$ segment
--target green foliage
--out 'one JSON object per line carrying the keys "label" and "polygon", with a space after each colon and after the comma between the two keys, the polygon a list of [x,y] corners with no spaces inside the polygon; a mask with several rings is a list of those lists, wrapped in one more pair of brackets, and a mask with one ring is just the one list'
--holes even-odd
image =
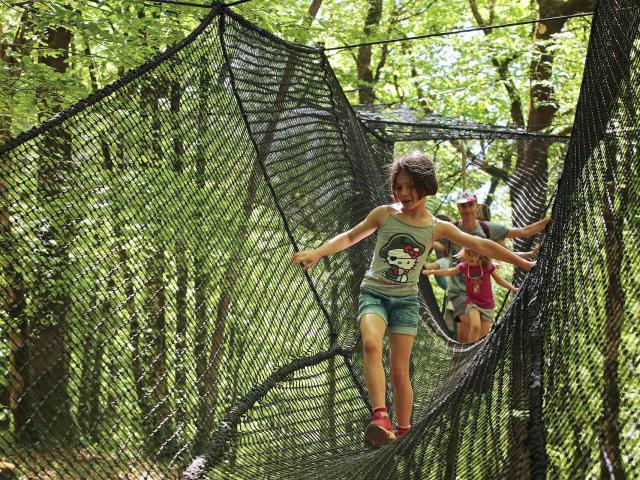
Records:
{"label": "green foliage", "polygon": [[[126,1],[56,2],[0,8],[7,21],[0,40],[7,53],[0,63],[13,74],[0,81],[0,104],[4,109],[2,120],[7,122],[14,135],[50,115],[40,100],[44,96],[54,98],[67,106],[117,79],[120,74],[140,64],[157,52],[178,41],[191,31],[208,10],[174,5],[134,5]],[[522,102],[525,118],[529,103],[530,75],[529,69],[536,47],[531,40],[531,25],[496,30],[485,36],[483,31],[372,47],[372,69],[380,76],[373,89],[378,103],[404,103],[420,109],[424,106],[441,115],[464,118],[491,124],[511,124],[510,100],[491,59],[512,59],[507,72]],[[313,22],[308,16],[309,1],[273,0],[266,9],[256,2],[239,5],[236,10],[253,22],[287,40],[326,47],[473,27],[477,26],[468,3],[462,0],[419,5],[409,1],[385,0],[380,24],[367,39],[363,35],[363,19],[368,3],[364,1],[325,0]],[[554,102],[558,110],[552,128],[565,133],[570,130],[581,76],[589,28],[589,19],[575,19],[569,21],[548,50],[555,56],[551,86],[554,90]],[[63,25],[73,33],[68,71],[60,75],[39,62],[39,56],[60,54],[46,47],[43,38],[47,28]],[[356,48],[327,54],[341,84],[352,103],[357,101]],[[398,145],[397,153],[414,148],[423,148],[437,156],[440,177],[456,179],[461,163],[455,151],[442,145]],[[530,2],[520,1],[495,5],[495,24],[536,17]],[[468,148],[483,152],[482,158],[490,165],[501,166],[505,148],[496,144],[487,149],[477,142],[470,142]],[[469,168],[469,188],[487,188],[491,177],[473,166]],[[13,44],[18,31],[24,31],[26,49],[21,51]],[[563,156],[558,152],[551,154],[550,169],[556,172]],[[480,14],[488,20],[488,4],[480,2]],[[442,185],[455,194],[460,184]],[[381,57],[386,50],[385,66],[380,68]],[[509,172],[516,167],[513,160]],[[18,64],[10,67],[9,60]]]}
{"label": "green foliage", "polygon": [[[167,389],[176,388],[174,369],[198,370],[196,339],[203,332],[210,346],[219,302],[228,295],[230,302],[225,328],[230,341],[216,353],[219,363],[232,366],[216,374],[220,399],[209,423],[216,426],[229,405],[267,375],[289,358],[265,358],[264,351],[276,352],[285,340],[298,347],[286,354],[298,356],[328,348],[328,326],[300,276],[285,265],[277,266],[255,250],[285,257],[292,252],[280,216],[262,183],[249,212],[241,208],[253,166],[253,148],[244,137],[222,134],[223,130],[243,132],[241,124],[229,125],[230,118],[240,118],[233,99],[218,92],[203,92],[204,100],[180,117],[180,137],[186,150],[182,156],[175,152],[175,120],[170,113],[168,91],[159,89],[146,95],[134,88],[123,90],[135,111],[120,110],[116,125],[94,121],[95,130],[72,140],[74,187],[43,203],[39,191],[40,153],[30,153],[30,162],[12,166],[6,179],[11,188],[14,235],[21,240],[10,258],[30,288],[64,268],[64,284],[74,286],[64,293],[71,299],[69,325],[72,414],[81,418],[85,406],[78,386],[89,365],[99,365],[96,382],[101,388],[97,403],[106,413],[92,428],[114,440],[102,453],[118,452],[124,443],[143,444],[144,403],[135,394],[138,385],[129,368],[137,354],[131,312],[139,314],[141,343],[154,337],[153,312],[149,306],[158,295],[142,288],[155,275],[165,280],[166,340]],[[186,36],[207,10],[117,1],[53,1],[0,7],[5,23],[0,33],[0,68],[8,74],[0,77],[1,122],[16,135],[52,113],[47,105],[69,106]],[[510,102],[490,58],[514,58],[508,72],[527,111],[530,82],[528,70],[534,50],[529,27],[522,27],[390,45],[374,91],[379,103],[405,103],[419,109],[425,106],[439,114],[489,123],[510,124]],[[264,28],[288,40],[330,46],[476,26],[466,1],[437,2],[385,1],[382,22],[367,40],[361,33],[366,1],[326,0],[311,27],[307,18],[308,1],[272,0],[267,7],[258,1],[237,7],[237,11]],[[558,110],[554,128],[571,124],[588,32],[586,20],[575,20],[558,38],[553,80]],[[441,183],[439,196],[428,205],[435,212],[456,214],[451,202],[460,186],[460,152],[448,142],[399,144],[396,153],[423,148],[435,158]],[[293,387],[298,381],[317,390],[316,408],[322,408],[330,376],[323,365],[298,373],[257,408],[300,415],[300,424],[290,428],[301,435],[311,411],[297,411]],[[187,412],[186,419],[175,419],[178,440],[188,443],[197,430],[198,391],[192,387],[186,395],[171,395],[171,408]],[[46,31],[62,25],[73,33],[67,70],[60,74],[42,63],[43,56],[62,54],[46,45]],[[358,82],[354,50],[329,54],[330,61],[350,101],[356,102]],[[190,322],[184,333],[176,332],[176,279],[180,261],[188,261],[191,275],[186,294]],[[466,147],[491,165],[502,167],[504,157],[515,154],[512,142],[477,142]],[[198,109],[217,113],[211,119],[224,143],[203,148],[199,138]],[[268,319],[247,320],[254,294],[268,298],[283,285],[291,286],[264,314]],[[510,2],[497,7],[496,23],[534,17],[528,2]],[[40,229],[66,221],[73,233],[68,250],[59,252],[60,238],[43,239]],[[350,424],[365,409],[355,397],[335,407],[340,424]],[[194,268],[211,273],[207,306],[197,305]],[[320,281],[341,277],[348,265],[346,253],[335,260],[342,267],[319,266],[314,273]],[[495,219],[509,224],[508,192],[504,185],[496,190]],[[468,189],[487,189],[491,178],[478,168],[470,167],[466,181]],[[280,314],[280,304],[300,304],[285,320],[285,329],[272,329],[268,320]],[[339,433],[340,446],[353,445],[361,430],[355,421],[352,430]],[[315,246],[323,240],[310,228],[298,236],[306,246]],[[228,293],[216,288],[231,271],[239,279]],[[4,342],[0,351],[1,378],[7,379],[8,348]],[[188,61],[171,64],[185,78],[196,74]],[[338,387],[352,384],[345,366],[338,365]],[[114,165],[106,169],[100,140],[105,137]],[[95,449],[94,439],[80,427],[77,442]],[[247,416],[239,431],[254,431],[265,427]],[[128,120],[154,132],[152,139],[129,127]],[[559,174],[560,148],[549,165],[552,176]],[[439,379],[426,369],[419,372],[423,385]],[[135,289],[135,305],[128,311],[127,286]],[[378,66],[384,49],[374,46],[372,66]],[[184,335],[190,350],[186,354],[178,350],[179,335]],[[174,452],[176,463],[201,452]],[[30,300],[23,315],[34,317],[38,306]],[[198,308],[204,308],[207,324],[195,324]],[[204,185],[196,162],[206,157]],[[163,259],[162,269],[153,270],[154,254]],[[339,300],[349,299],[349,286],[343,284]],[[163,86],[161,72],[146,83]],[[260,371],[261,377],[241,377],[239,372]],[[216,73],[221,59],[206,58]],[[153,385],[141,385],[144,395],[153,395]],[[18,34],[25,36],[23,46],[14,44]],[[83,114],[100,118],[100,113],[90,109]],[[173,167],[178,160],[185,162],[181,171]],[[9,323],[3,310],[0,328]],[[100,309],[110,309],[114,314],[105,316]]]}
{"label": "green foliage", "polygon": [[[2,121],[10,124],[12,133],[17,134],[50,115],[39,107],[38,97],[53,97],[68,106],[85,97],[96,88],[101,88],[117,79],[124,72],[139,65],[157,52],[179,41],[195,27],[202,12],[177,6],[169,9],[123,1],[66,2],[55,0],[51,2],[26,2],[0,5],[4,26],[0,31],[0,47],[4,52],[0,57],[0,68],[8,74],[0,76],[0,104],[2,108]],[[60,51],[51,48],[46,43],[47,30],[63,27],[71,32],[72,40],[67,71],[61,75],[41,63],[42,57],[61,55]],[[96,77],[96,86],[91,85],[91,74]]]}

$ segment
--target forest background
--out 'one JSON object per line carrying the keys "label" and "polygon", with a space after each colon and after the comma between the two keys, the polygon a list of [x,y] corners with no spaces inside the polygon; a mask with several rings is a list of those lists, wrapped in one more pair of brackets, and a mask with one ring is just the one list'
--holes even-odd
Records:
{"label": "forest background", "polygon": [[[570,134],[578,91],[580,87],[591,17],[577,18],[417,40],[326,52],[334,71],[352,104],[408,105],[421,112],[491,124],[517,126],[533,131],[565,135]],[[0,4],[3,20],[0,31],[0,144],[106,85],[155,54],[187,36],[207,10],[194,7],[134,1],[27,1]],[[587,12],[594,8],[591,0],[486,1],[456,0],[422,2],[415,0],[316,0],[312,1],[254,0],[233,9],[263,28],[289,41],[328,48],[358,43]],[[518,166],[518,154],[515,142],[458,142],[400,143],[396,150],[425,149],[437,159],[439,177],[455,181],[457,186],[481,191],[481,200],[491,205],[496,195],[503,197],[495,206],[496,218],[509,221],[509,211],[501,208],[509,193],[504,184]],[[548,171],[551,176],[559,172],[563,149],[550,147]],[[450,202],[444,202],[444,210],[453,213]]]}
{"label": "forest background", "polygon": [[[587,0],[489,1],[463,0],[312,0],[255,0],[232,8],[245,18],[280,37],[298,43],[327,47],[477,27],[488,27],[472,33],[326,52],[327,56],[351,104],[407,105],[419,112],[498,125],[510,125],[533,131],[569,136],[582,77],[591,17],[583,17],[491,30],[490,25],[590,12],[594,3]],[[111,83],[191,32],[208,9],[140,1],[26,1],[0,2],[0,69],[0,145]],[[201,317],[208,318],[197,293],[185,288],[187,272],[182,272],[184,245],[193,240],[173,231],[177,246],[153,245],[154,232],[125,231],[123,244],[118,233],[104,251],[128,254],[118,265],[143,265],[138,273],[148,287],[138,289],[138,300],[149,319],[162,318],[154,302],[166,293],[160,288],[166,276],[167,291],[176,292],[175,306],[176,318],[188,310],[180,304],[186,297],[197,318],[182,337],[166,326],[158,323],[142,335],[127,314],[129,291],[122,287],[118,297],[108,293],[121,287],[110,286],[99,295],[88,293],[107,278],[119,286],[126,285],[127,272],[115,271],[107,261],[73,288],[83,293],[61,291],[53,281],[50,290],[61,294],[45,307],[64,320],[57,337],[78,339],[70,363],[58,376],[67,379],[69,369],[77,372],[82,388],[68,398],[44,406],[54,412],[73,403],[85,446],[97,432],[109,432],[112,424],[94,426],[95,412],[114,404],[120,393],[108,381],[118,369],[105,360],[120,350],[117,342],[108,346],[86,329],[85,313],[133,325],[120,336],[137,349],[146,343],[154,346],[142,361],[155,368],[165,345],[158,338],[196,338],[190,342],[175,341],[166,364],[177,366],[176,380],[153,393],[160,398],[167,391],[180,390],[187,368],[176,361],[189,345],[196,347],[210,343],[214,367],[222,362],[216,351],[225,330],[241,306],[230,308],[228,298],[217,290],[216,314],[223,319],[198,338]],[[413,149],[425,149],[436,161],[442,191],[430,206],[431,210],[455,214],[454,197],[463,188],[479,191],[481,201],[491,206],[493,218],[508,224],[530,223],[543,215],[562,165],[564,144],[506,141],[453,141],[397,143],[396,154]],[[4,439],[18,431],[46,431],[36,424],[22,430],[19,414],[10,410],[10,398],[18,398],[23,384],[16,353],[27,333],[16,328],[18,318],[40,318],[34,302],[19,315],[7,308],[0,320],[9,340],[0,348],[0,425]],[[538,203],[527,197],[528,209],[518,212],[511,208],[523,191],[518,181],[532,172],[543,180]],[[95,222],[95,237],[78,235],[78,252],[87,255],[116,227]],[[179,183],[140,175],[141,183],[172,198],[179,197]],[[22,265],[36,298],[52,298],[49,291],[38,291],[47,270]],[[8,267],[2,284],[11,304],[21,287]],[[60,265],[50,260],[52,272],[66,265],[70,254],[53,245],[49,259],[64,258]],[[80,298],[77,318],[58,308],[71,298]],[[195,240],[191,259],[197,277],[200,249],[210,251],[204,243]],[[221,416],[225,406],[215,392],[206,401],[216,406]],[[111,317],[98,315],[96,305],[118,312]],[[189,397],[184,410],[195,411],[202,406]],[[122,363],[137,373],[136,354]],[[122,198],[132,198],[142,189],[133,184]],[[102,204],[96,203],[92,215],[103,220]],[[229,231],[243,232],[238,220],[226,226]],[[32,352],[48,339],[34,337]],[[58,432],[66,433],[65,418],[60,415]],[[231,267],[218,275],[225,279],[236,273]],[[163,213],[168,218],[181,208],[179,204]],[[236,379],[231,375],[219,386],[234,385]],[[0,228],[5,228],[8,215],[0,214]],[[151,439],[161,446],[164,432]],[[183,207],[198,211],[185,197]],[[35,227],[28,234],[42,241]],[[247,388],[255,383],[250,377],[244,380]],[[216,379],[204,378],[203,383],[215,384]],[[234,371],[247,371],[240,362]],[[139,411],[153,410],[142,404]],[[35,212],[33,226],[41,216]],[[51,378],[45,388],[56,384]]]}

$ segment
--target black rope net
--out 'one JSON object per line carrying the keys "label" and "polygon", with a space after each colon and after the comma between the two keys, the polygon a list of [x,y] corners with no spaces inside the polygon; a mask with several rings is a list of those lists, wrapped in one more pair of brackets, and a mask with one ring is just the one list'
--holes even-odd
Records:
{"label": "black rope net", "polygon": [[432,113],[422,112],[406,105],[363,104],[354,106],[357,116],[369,129],[374,131],[390,142],[430,140],[509,139],[532,140],[554,142],[567,142],[570,138],[567,136],[529,131],[521,127],[484,124],[466,119],[448,117]]}
{"label": "black rope net", "polygon": [[[0,148],[3,293],[0,402],[1,473],[19,478],[348,478],[572,478],[633,476],[640,472],[637,415],[639,400],[638,254],[631,243],[638,240],[637,126],[640,16],[635,1],[613,0],[598,3],[575,126],[537,268],[526,277],[519,294],[488,337],[474,345],[461,346],[444,335],[429,304],[430,284],[421,285],[423,313],[410,369],[415,392],[413,430],[403,438],[377,451],[362,443],[362,429],[370,418],[354,312],[359,283],[369,262],[373,238],[323,261],[306,276],[288,264],[294,250],[315,246],[358,222],[372,207],[389,200],[383,171],[394,146],[363,126],[350,107],[322,52],[284,43],[227,10],[213,10],[188,39],[103,90]],[[550,198],[546,173],[536,164],[512,176],[512,207],[525,224],[540,217]]]}

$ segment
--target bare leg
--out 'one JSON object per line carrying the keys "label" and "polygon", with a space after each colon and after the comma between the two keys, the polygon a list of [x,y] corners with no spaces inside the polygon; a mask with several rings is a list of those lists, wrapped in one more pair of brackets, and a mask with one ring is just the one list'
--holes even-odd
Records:
{"label": "bare leg", "polygon": [[468,323],[469,327],[469,331],[468,338],[469,342],[474,342],[480,339],[481,326],[480,313],[478,310],[472,309],[467,314],[469,321]]}
{"label": "bare leg", "polygon": [[481,318],[481,337],[479,338],[484,338],[489,332],[491,328],[492,322],[483,316]]}
{"label": "bare leg", "polygon": [[393,388],[394,403],[396,411],[396,419],[397,425],[405,427],[410,425],[413,402],[413,391],[409,376],[409,361],[415,337],[411,335],[399,334],[390,334],[390,340],[391,380]]}
{"label": "bare leg", "polygon": [[369,398],[374,409],[385,406],[385,376],[382,361],[382,345],[386,324],[382,317],[375,314],[366,314],[361,318],[360,327],[362,337],[364,360],[364,374],[368,392]]}
{"label": "bare leg", "polygon": [[463,343],[470,343],[469,336],[469,320],[467,314],[461,314],[458,318],[461,320],[457,324],[458,334],[457,339],[458,337],[458,342]]}

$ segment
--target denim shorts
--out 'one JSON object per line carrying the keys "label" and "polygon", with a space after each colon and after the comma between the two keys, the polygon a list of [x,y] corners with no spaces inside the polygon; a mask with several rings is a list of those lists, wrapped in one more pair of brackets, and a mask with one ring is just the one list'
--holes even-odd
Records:
{"label": "denim shorts", "polygon": [[419,303],[417,295],[401,296],[390,296],[379,293],[372,290],[363,288],[359,296],[358,323],[365,314],[375,314],[381,317],[387,325],[390,334],[403,334],[417,336],[417,327],[419,316]]}

